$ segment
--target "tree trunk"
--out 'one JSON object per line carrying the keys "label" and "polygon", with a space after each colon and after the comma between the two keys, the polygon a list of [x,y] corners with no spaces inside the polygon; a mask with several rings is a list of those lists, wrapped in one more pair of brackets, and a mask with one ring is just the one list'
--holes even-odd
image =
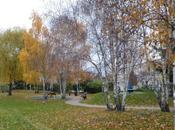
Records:
{"label": "tree trunk", "polygon": [[117,87],[115,92],[114,95],[114,99],[116,107],[117,112],[118,111],[121,111],[121,102],[119,92],[120,94],[119,90],[120,92],[119,87]]}
{"label": "tree trunk", "polygon": [[[121,111],[125,111],[126,98],[127,94],[128,81],[128,77],[127,79],[128,75],[126,78],[126,72],[124,72],[124,89],[123,94],[121,107]],[[125,69],[125,71],[126,71],[126,70]]]}
{"label": "tree trunk", "polygon": [[160,107],[162,112],[170,112],[168,101],[168,98],[166,98],[167,95],[165,94],[169,93],[167,91],[169,90],[165,87],[167,87],[167,85],[162,85],[162,95],[160,96],[162,96],[160,101],[159,102]]}
{"label": "tree trunk", "polygon": [[12,94],[12,83],[10,81],[9,88],[8,95],[11,96]]}
{"label": "tree trunk", "polygon": [[80,95],[79,94],[79,84],[77,80],[76,87],[76,96]]}
{"label": "tree trunk", "polygon": [[61,76],[62,86],[62,93],[61,98],[64,99],[66,98],[66,94],[67,84],[67,79],[66,81],[67,77],[66,72],[63,72]]}
{"label": "tree trunk", "polygon": [[60,76],[59,81],[59,91],[61,92],[59,92],[62,97],[62,88],[63,84],[62,86],[63,80],[62,82],[63,76],[62,78],[62,73],[60,73],[60,74],[59,78]]}
{"label": "tree trunk", "polygon": [[162,112],[170,112],[168,101],[169,96],[168,91],[169,91],[168,88],[168,81],[166,71],[166,67],[167,69],[166,63],[163,63],[162,71],[163,70],[162,76],[163,82],[162,80],[161,90],[162,94],[161,92],[161,100],[160,107]]}
{"label": "tree trunk", "polygon": [[43,89],[43,93],[44,99],[47,99],[47,96],[45,88],[45,77],[43,75],[42,79]]}
{"label": "tree trunk", "polygon": [[35,85],[34,83],[34,92],[37,93],[36,83]]}
{"label": "tree trunk", "polygon": [[121,111],[125,111],[125,107],[126,101],[127,91],[124,91],[123,94],[121,107]]}
{"label": "tree trunk", "polygon": [[67,83],[65,79],[63,79],[63,84],[62,82],[63,87],[62,85],[63,88],[62,99],[65,99],[66,97],[66,95]]}
{"label": "tree trunk", "polygon": [[50,90],[53,91],[53,81],[51,81],[50,86]]}
{"label": "tree trunk", "polygon": [[118,78],[117,74],[114,74],[113,77],[114,91],[113,89],[114,93],[114,99],[116,107],[117,112],[118,111],[121,111],[121,107],[120,94],[120,85],[119,87],[117,76]]}
{"label": "tree trunk", "polygon": [[168,102],[164,101],[162,102],[161,102],[160,106],[161,104],[161,111],[164,112],[170,112],[169,106]]}
{"label": "tree trunk", "polygon": [[34,85],[35,91],[35,93],[39,93],[39,89],[37,84]]}
{"label": "tree trunk", "polygon": [[45,93],[45,82],[43,77],[43,93]]}
{"label": "tree trunk", "polygon": [[32,89],[31,84],[29,86],[30,88],[30,92]]}
{"label": "tree trunk", "polygon": [[24,84],[26,90],[28,90],[26,81]]}

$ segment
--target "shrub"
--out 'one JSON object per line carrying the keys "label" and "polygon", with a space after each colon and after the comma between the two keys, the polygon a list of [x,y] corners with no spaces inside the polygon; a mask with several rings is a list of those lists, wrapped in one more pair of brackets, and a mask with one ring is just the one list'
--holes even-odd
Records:
{"label": "shrub", "polygon": [[102,91],[102,82],[98,80],[94,80],[89,82],[88,82],[86,86],[86,90],[84,91],[87,91],[89,93],[97,93]]}

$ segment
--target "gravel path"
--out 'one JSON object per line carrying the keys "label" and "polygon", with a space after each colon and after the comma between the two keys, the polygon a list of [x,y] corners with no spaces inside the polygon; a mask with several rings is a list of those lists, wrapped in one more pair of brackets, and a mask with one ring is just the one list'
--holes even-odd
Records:
{"label": "gravel path", "polygon": [[[68,98],[67,96],[66,104],[77,106],[85,107],[94,108],[106,108],[106,106],[104,105],[93,105],[81,103],[82,98],[78,96],[74,97],[76,96],[69,96]],[[143,110],[160,110],[160,108],[155,106],[126,106],[126,109],[130,109]],[[175,108],[171,108],[170,107],[171,111],[175,111]]]}

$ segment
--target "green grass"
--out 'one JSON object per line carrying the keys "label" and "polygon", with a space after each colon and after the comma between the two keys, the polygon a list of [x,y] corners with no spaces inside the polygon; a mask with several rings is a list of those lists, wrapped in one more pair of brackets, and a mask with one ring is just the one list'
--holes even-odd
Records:
{"label": "green grass", "polygon": [[42,103],[42,101],[38,100],[32,100],[31,98],[34,94],[29,92],[23,91],[17,91],[10,97],[5,95],[0,94],[0,130],[100,130],[104,130],[108,129],[109,130],[132,129],[136,130],[141,128],[145,130],[146,129],[150,130],[168,128],[173,130],[173,113],[164,113],[157,111],[127,111],[122,113],[120,112],[113,112],[107,111],[103,109],[91,108],[84,108],[80,107],[72,106],[65,104],[63,100],[50,100],[46,103]]}
{"label": "green grass", "polygon": [[[143,91],[139,91],[133,92],[127,95],[126,102],[127,105],[134,106],[158,106],[157,100],[155,95],[154,92],[153,92],[149,90],[141,90]],[[90,94],[88,95],[88,99],[81,102],[83,103],[92,104],[101,105],[105,105],[105,101],[104,94],[102,93],[99,93],[95,94]],[[169,101],[170,106],[173,106],[173,100],[172,97]]]}

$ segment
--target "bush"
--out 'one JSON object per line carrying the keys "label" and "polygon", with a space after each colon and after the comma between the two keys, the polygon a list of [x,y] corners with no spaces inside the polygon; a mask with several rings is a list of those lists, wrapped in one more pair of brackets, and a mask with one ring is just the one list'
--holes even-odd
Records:
{"label": "bush", "polygon": [[13,89],[25,89],[25,82],[23,81],[15,81],[13,85]]}
{"label": "bush", "polygon": [[7,85],[9,84],[6,84],[0,83],[0,89],[2,92],[7,91],[8,91],[9,86]]}
{"label": "bush", "polygon": [[89,93],[97,93],[102,91],[102,82],[98,80],[94,80],[89,82],[88,82],[86,86],[86,90],[84,91],[87,91]]}

